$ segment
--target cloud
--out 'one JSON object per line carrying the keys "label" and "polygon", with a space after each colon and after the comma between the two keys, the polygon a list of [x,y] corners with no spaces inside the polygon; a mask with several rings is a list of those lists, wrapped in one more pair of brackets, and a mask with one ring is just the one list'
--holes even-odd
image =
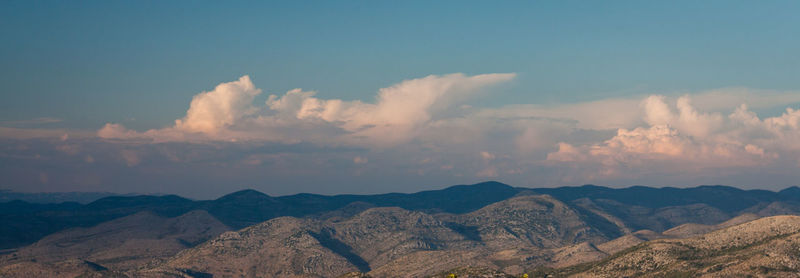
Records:
{"label": "cloud", "polygon": [[719,113],[701,113],[691,103],[691,97],[687,95],[680,97],[673,103],[668,103],[664,96],[655,95],[645,98],[642,102],[644,121],[649,125],[630,129],[620,128],[613,137],[600,143],[575,146],[562,142],[558,144],[558,150],[547,155],[547,161],[567,163],[577,163],[592,171],[580,173],[587,177],[622,177],[636,175],[647,172],[678,173],[708,169],[751,167],[762,167],[788,162],[780,160],[783,155],[787,159],[798,161],[800,146],[800,112],[789,107],[783,115],[761,119],[745,105],[741,105],[726,117]]}
{"label": "cloud", "polygon": [[214,134],[236,123],[246,116],[251,115],[257,112],[257,108],[252,105],[255,96],[261,93],[261,89],[256,89],[249,76],[245,75],[240,78],[236,81],[219,84],[212,91],[204,92],[194,96],[185,117],[175,121],[175,129],[188,132],[196,132],[210,134]]}
{"label": "cloud", "polygon": [[139,154],[135,151],[131,150],[121,150],[120,155],[124,162],[125,161],[126,165],[130,167],[135,166],[141,163],[141,159]]}
{"label": "cloud", "polygon": [[140,137],[144,136],[133,130],[129,130],[120,124],[106,123],[101,129],[97,131],[97,136],[101,138],[118,139],[128,139]]}
{"label": "cloud", "polygon": [[[512,173],[521,177],[549,169],[554,181],[569,181],[622,180],[657,173],[679,173],[743,167],[766,167],[791,160],[792,165],[800,164],[797,110],[788,109],[783,115],[761,119],[745,103],[763,109],[800,101],[798,93],[729,88],[679,95],[651,95],[560,104],[514,104],[493,108],[484,108],[468,102],[491,85],[512,80],[515,74],[487,74],[481,75],[447,74],[407,80],[379,90],[372,102],[317,98],[317,92],[295,89],[280,95],[270,95],[262,106],[253,102],[261,92],[246,75],[235,81],[220,84],[212,90],[195,95],[185,116],[170,127],[138,132],[113,123],[106,124],[98,133],[100,138],[156,142],[275,142],[287,144],[306,142],[322,146],[351,146],[385,150],[372,155],[381,163],[415,162],[407,167],[416,173],[448,172],[453,176],[499,177],[501,173]],[[264,165],[265,157],[250,157],[242,165]],[[365,155],[354,155],[352,159],[355,164],[367,163]],[[478,161],[466,155],[480,149]],[[435,165],[419,162],[436,161]]]}
{"label": "cloud", "polygon": [[[139,131],[111,122],[88,135],[77,129],[0,127],[0,162],[11,167],[0,170],[6,184],[35,184],[41,188],[49,186],[100,188],[103,184],[149,185],[155,191],[168,183],[192,193],[197,186],[220,194],[230,192],[219,184],[259,187],[273,193],[322,192],[326,193],[408,191],[427,189],[423,185],[465,183],[489,178],[523,186],[544,186],[589,183],[613,185],[686,185],[704,183],[754,184],[776,186],[796,183],[800,161],[800,93],[735,88],[590,100],[576,103],[536,104],[512,104],[496,107],[481,106],[483,100],[494,98],[490,86],[514,79],[515,74],[488,74],[480,75],[448,74],[405,80],[377,91],[372,99],[352,100],[322,98],[314,91],[295,89],[265,97],[248,75],[201,92],[189,100],[187,112],[168,127]],[[40,171],[50,176],[47,186],[36,180]],[[318,184],[343,185],[320,190]]]}
{"label": "cloud", "polygon": [[354,156],[353,162],[356,164],[364,164],[368,162],[368,159],[365,157],[360,156],[356,156],[355,158]]}
{"label": "cloud", "polygon": [[487,178],[491,178],[498,177],[497,168],[495,167],[488,167],[476,173],[477,178],[478,177]]}
{"label": "cloud", "polygon": [[291,142],[292,140],[351,144],[355,143],[385,146],[406,142],[418,135],[418,131],[442,113],[473,96],[487,86],[511,80],[515,74],[488,74],[469,76],[462,74],[451,74],[442,76],[432,75],[423,78],[407,80],[387,88],[380,89],[374,103],[315,98],[315,92],[293,89],[281,96],[270,95],[264,106],[253,106],[253,99],[262,91],[256,88],[248,76],[244,76],[237,81],[219,84],[213,91],[200,93],[194,97],[185,117],[176,121],[173,127],[138,132],[129,130],[120,124],[109,123],[97,132],[99,137],[109,139],[149,139],[155,141],[230,140],[254,140]]}
{"label": "cloud", "polygon": [[56,118],[52,117],[41,117],[37,118],[24,120],[8,121],[4,121],[0,122],[0,125],[5,126],[14,126],[18,127],[33,126],[51,124],[63,122],[63,119]]}
{"label": "cloud", "polygon": [[68,139],[71,138],[78,138],[95,137],[98,133],[94,131],[75,130],[60,128],[24,128],[6,127],[0,126],[0,138],[21,139],[51,138],[61,138],[66,135]]}

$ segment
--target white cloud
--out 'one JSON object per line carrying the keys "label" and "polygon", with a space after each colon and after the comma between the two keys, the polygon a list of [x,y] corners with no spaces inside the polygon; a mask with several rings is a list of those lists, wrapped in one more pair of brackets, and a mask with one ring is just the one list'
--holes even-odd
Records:
{"label": "white cloud", "polygon": [[[405,142],[416,137],[420,128],[434,119],[440,113],[444,112],[474,95],[486,86],[511,80],[515,74],[487,74],[471,76],[460,74],[450,74],[441,76],[433,75],[417,79],[407,80],[379,91],[375,103],[367,103],[359,101],[325,100],[314,97],[315,93],[294,88],[282,96],[270,95],[264,106],[253,106],[253,98],[262,91],[255,87],[248,76],[244,76],[237,81],[219,84],[213,91],[200,93],[194,97],[185,117],[176,121],[173,127],[151,130],[141,133],[129,130],[118,124],[109,123],[97,132],[99,137],[110,139],[124,139],[147,138],[157,141],[211,140],[320,141],[327,143],[366,144],[378,146],[389,146]],[[292,134],[299,134],[304,138],[293,138]]]}
{"label": "white cloud", "polygon": [[672,105],[666,102],[666,98],[662,96],[651,96],[643,100],[644,120],[650,126],[631,129],[620,128],[615,136],[601,143],[578,146],[560,143],[557,151],[548,154],[547,159],[551,161],[588,164],[594,164],[599,167],[585,167],[595,172],[582,174],[594,177],[601,175],[621,177],[643,171],[670,173],[678,173],[689,170],[694,171],[708,169],[745,167],[760,167],[780,163],[781,153],[795,158],[800,157],[800,124],[800,112],[789,108],[783,115],[761,119],[745,105],[741,105],[726,117],[719,113],[701,113],[692,105],[689,96],[681,96]]}
{"label": "white cloud", "polygon": [[219,84],[213,91],[204,92],[194,96],[185,117],[175,121],[175,128],[189,132],[197,132],[214,134],[224,128],[232,125],[245,116],[253,114],[258,110],[253,105],[253,99],[262,92],[254,86],[248,75],[245,75],[236,81]]}
{"label": "white cloud", "polygon": [[[222,184],[258,185],[270,179],[269,189],[280,184],[283,194],[319,190],[320,183],[350,186],[350,192],[374,192],[418,190],[433,184],[469,183],[490,178],[522,186],[545,186],[590,183],[613,185],[685,185],[713,183],[783,187],[800,179],[800,112],[796,108],[800,92],[767,92],[749,89],[723,89],[704,92],[640,96],[559,104],[518,104],[489,108],[481,106],[476,96],[493,98],[487,87],[514,78],[513,74],[466,75],[453,74],[408,80],[378,91],[373,100],[355,101],[319,98],[315,92],[296,89],[257,102],[260,91],[248,77],[222,84],[193,98],[185,115],[171,126],[139,132],[111,122],[87,136],[79,130],[11,127],[0,127],[0,162],[10,166],[2,169],[3,176],[20,184],[39,184],[37,172],[20,171],[15,165],[33,165],[48,170],[49,185],[78,190],[87,185],[102,191],[101,184],[152,184],[156,192],[165,180],[192,193],[196,187],[214,188]],[[326,188],[327,193],[342,193],[342,187]],[[220,188],[214,192],[227,193],[230,188]],[[782,114],[776,109],[788,107]]]}
{"label": "white cloud", "polygon": [[[169,127],[141,132],[130,130],[119,124],[108,123],[96,134],[105,139],[137,140],[141,142],[251,142],[310,143],[317,146],[362,148],[370,151],[370,163],[423,173],[427,176],[443,175],[451,177],[496,177],[513,175],[526,182],[585,182],[634,180],[655,175],[684,177],[688,180],[704,175],[719,174],[720,169],[759,169],[800,163],[800,111],[789,108],[782,115],[760,118],[752,109],[770,109],[800,102],[800,93],[731,88],[686,94],[652,95],[559,104],[516,104],[492,108],[482,107],[469,99],[487,91],[487,86],[511,80],[515,74],[490,74],[480,75],[448,74],[406,80],[378,91],[373,101],[350,101],[318,98],[316,92],[294,89],[280,95],[270,95],[264,103],[254,103],[254,99],[261,93],[247,76],[218,86],[193,98],[186,115]],[[281,165],[266,157],[255,156],[242,160],[242,165],[263,167]],[[357,164],[368,163],[364,153],[352,153],[343,158]],[[140,158],[125,160],[128,165],[139,165]],[[184,160],[168,158],[176,163]]]}

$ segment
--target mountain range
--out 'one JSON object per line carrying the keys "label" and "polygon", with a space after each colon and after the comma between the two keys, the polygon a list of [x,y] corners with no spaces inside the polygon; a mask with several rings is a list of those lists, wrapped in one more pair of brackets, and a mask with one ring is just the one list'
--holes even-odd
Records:
{"label": "mountain range", "polygon": [[[640,186],[618,189],[590,185],[554,188],[520,188],[493,181],[410,194],[350,195],[331,196],[308,194],[274,197],[252,190],[239,191],[214,200],[196,201],[176,196],[111,196],[88,203],[35,204],[19,201],[0,203],[0,238],[3,250],[0,256],[0,276],[21,277],[31,276],[172,277],[335,277],[340,275],[382,277],[424,277],[451,270],[514,275],[528,272],[546,275],[606,276],[619,273],[637,276],[647,273],[623,272],[606,264],[658,242],[667,242],[676,246],[695,239],[696,247],[706,244],[696,238],[774,216],[800,214],[800,188],[793,187],[777,192],[762,190],[745,190],[724,186],[702,186],[691,188],[655,188]],[[738,252],[772,237],[765,236],[746,244]],[[771,273],[800,268],[769,266]],[[697,256],[714,257],[716,251],[700,251]],[[692,273],[713,273],[697,266]]]}

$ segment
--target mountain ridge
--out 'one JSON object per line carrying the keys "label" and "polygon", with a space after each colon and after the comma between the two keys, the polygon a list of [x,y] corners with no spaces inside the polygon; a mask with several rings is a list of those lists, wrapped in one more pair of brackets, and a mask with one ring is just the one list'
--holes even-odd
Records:
{"label": "mountain ridge", "polygon": [[[789,203],[800,202],[800,188],[790,187],[778,192],[762,190],[744,190],[728,186],[702,186],[690,188],[632,186],[618,189],[594,185],[548,188],[513,187],[499,182],[490,181],[471,185],[456,185],[436,190],[429,190],[412,193],[392,193],[369,195],[322,195],[305,193],[274,197],[252,189],[243,190],[224,195],[217,199],[196,201],[175,195],[152,196],[148,195],[104,197],[88,204],[70,203],[48,204],[32,204],[22,201],[0,202],[0,220],[8,224],[0,228],[0,250],[22,246],[33,242],[49,234],[71,227],[88,227],[141,211],[150,211],[163,216],[174,217],[192,210],[206,210],[228,226],[238,229],[281,216],[305,217],[323,215],[343,208],[355,202],[377,207],[394,206],[431,213],[466,213],[525,192],[550,195],[563,202],[573,204],[577,199],[587,198],[601,205],[606,211],[615,209],[606,200],[612,200],[624,205],[635,205],[647,208],[659,208],[703,203],[722,210],[725,214],[733,214],[758,204],[767,204],[778,201]],[[598,215],[592,210],[587,209],[581,213],[585,218],[605,223],[612,235],[618,235],[620,231],[613,231],[612,221]],[[640,229],[652,226],[636,224],[633,228]]]}
{"label": "mountain ridge", "polygon": [[[325,277],[351,272],[366,273],[375,277],[417,277],[465,266],[483,267],[515,275],[539,267],[561,268],[603,259],[621,250],[653,240],[686,238],[760,217],[781,214],[800,214],[800,206],[792,189],[779,192],[743,190],[725,186],[705,186],[688,189],[635,187],[617,189],[595,186],[530,189],[489,182],[407,194],[395,193],[372,195],[333,195],[299,194],[275,197],[253,190],[237,191],[214,200],[196,201],[173,195],[158,196],[110,197],[89,204],[33,205],[20,202],[0,204],[7,207],[19,207],[20,214],[0,211],[0,217],[15,220],[32,215],[34,220],[62,220],[61,226],[74,225],[46,236],[34,244],[1,256],[0,268],[13,277],[28,268],[44,273],[101,273],[132,277],[162,277],[167,274],[182,277],[203,277],[209,275],[249,275],[261,273],[269,277]],[[140,248],[134,242],[155,244],[156,249]],[[202,219],[203,227],[178,219]],[[135,241],[119,240],[138,237]],[[158,258],[146,263],[148,257]],[[90,226],[90,221],[102,221]]]}

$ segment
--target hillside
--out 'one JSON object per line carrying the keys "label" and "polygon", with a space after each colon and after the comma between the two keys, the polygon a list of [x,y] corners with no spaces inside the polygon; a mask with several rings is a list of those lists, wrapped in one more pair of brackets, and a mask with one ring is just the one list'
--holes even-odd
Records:
{"label": "hillside", "polygon": [[579,277],[726,277],[747,275],[769,277],[794,277],[800,270],[800,258],[796,255],[800,247],[800,216],[774,216],[759,219],[693,237],[682,239],[660,239],[640,244],[598,262],[584,264],[548,272],[556,277],[564,276]]}
{"label": "hillside", "polygon": [[[508,199],[519,194],[533,194],[548,195],[575,209],[585,221],[602,228],[605,237],[615,237],[637,230],[647,229],[660,232],[684,223],[715,224],[745,212],[766,216],[792,213],[800,210],[800,189],[793,187],[777,192],[761,190],[745,190],[724,186],[703,186],[691,188],[655,188],[640,186],[618,189],[589,185],[577,187],[542,188],[520,188],[496,182],[485,182],[472,185],[458,185],[445,188],[414,193],[394,193],[371,195],[338,195],[330,196],[307,193],[275,197],[253,190],[245,190],[229,194],[214,200],[195,201],[173,195],[159,196],[113,196],[100,199],[88,204],[71,203],[49,204],[34,204],[17,200],[0,204],[0,222],[7,224],[0,226],[0,250],[25,246],[55,232],[75,227],[88,227],[143,211],[148,211],[164,217],[173,217],[195,210],[205,210],[231,228],[240,229],[281,216],[306,217],[321,217],[347,207],[351,207],[350,215],[370,207],[398,207],[413,211],[460,214],[472,212],[490,204]],[[363,204],[353,208],[353,203]]]}
{"label": "hillside", "polygon": [[145,264],[172,256],[187,248],[192,247],[231,229],[204,211],[193,211],[177,217],[167,218],[147,212],[142,212],[110,221],[90,228],[75,228],[52,234],[32,245],[20,249],[15,252],[0,257],[0,266],[13,269],[15,264],[24,264],[34,262],[45,268],[50,268],[60,271],[64,270],[59,265],[70,267],[75,264],[65,263],[71,260],[86,261],[100,266],[120,271],[130,270]]}

